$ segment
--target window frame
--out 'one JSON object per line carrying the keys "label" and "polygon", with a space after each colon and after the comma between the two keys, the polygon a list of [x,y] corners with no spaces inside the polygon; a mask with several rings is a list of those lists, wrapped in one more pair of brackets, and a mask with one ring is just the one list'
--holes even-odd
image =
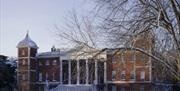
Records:
{"label": "window frame", "polygon": [[49,59],[48,61],[47,59],[45,64],[46,66],[50,65]]}
{"label": "window frame", "polygon": [[116,79],[116,72],[117,71],[113,70],[111,76],[112,81],[115,81]]}
{"label": "window frame", "polygon": [[39,75],[39,79],[37,80],[42,81],[42,73],[40,71]]}
{"label": "window frame", "polygon": [[145,71],[141,71],[140,74],[140,79],[141,81],[145,81]]}
{"label": "window frame", "polygon": [[53,61],[52,65],[57,65],[57,60],[53,60]]}
{"label": "window frame", "polygon": [[26,60],[24,59],[22,59],[22,65],[26,65]]}
{"label": "window frame", "polygon": [[131,71],[130,78],[131,81],[135,81],[136,79],[136,75],[135,71]]}
{"label": "window frame", "polygon": [[122,72],[121,70],[120,76],[120,80],[124,81],[125,79],[126,81],[126,73],[124,69]]}
{"label": "window frame", "polygon": [[25,50],[22,50],[21,53],[22,56],[25,56]]}

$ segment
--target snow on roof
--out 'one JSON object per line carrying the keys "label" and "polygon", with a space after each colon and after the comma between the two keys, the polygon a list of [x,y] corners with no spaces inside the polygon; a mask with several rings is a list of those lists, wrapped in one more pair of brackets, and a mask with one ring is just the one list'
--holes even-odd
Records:
{"label": "snow on roof", "polygon": [[38,48],[38,47],[35,42],[31,40],[28,34],[29,33],[27,33],[25,38],[23,40],[18,43],[17,48],[26,47]]}

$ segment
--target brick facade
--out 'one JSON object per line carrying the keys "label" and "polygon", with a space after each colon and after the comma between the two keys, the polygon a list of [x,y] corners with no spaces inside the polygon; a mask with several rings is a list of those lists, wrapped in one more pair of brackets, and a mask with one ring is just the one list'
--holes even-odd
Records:
{"label": "brick facade", "polygon": [[[27,45],[27,47],[26,48],[22,42],[22,46],[18,46],[18,84],[19,90],[17,91],[44,91],[46,85],[47,80],[51,86],[56,86],[62,82],[62,84],[95,84],[107,84],[107,89],[109,90],[116,89],[116,91],[120,90],[125,88],[130,89],[133,87],[136,87],[137,91],[139,91],[139,89],[148,89],[145,87],[150,87],[149,85],[151,82],[151,59],[143,53],[139,51],[130,49],[121,48],[107,49],[105,56],[103,59],[107,61],[104,61],[96,61],[91,58],[93,57],[85,58],[83,57],[78,60],[68,59],[66,58],[65,54],[61,53],[62,52],[58,50],[58,51],[52,48],[51,52],[38,53],[37,50],[38,49],[36,45],[32,46]],[[153,41],[146,41],[142,38],[138,38],[132,45],[135,47],[140,48],[149,52],[151,52],[151,42]],[[140,84],[144,84],[142,88]],[[98,60],[103,60],[101,59],[103,58],[99,58]],[[86,73],[88,69],[89,73]],[[79,75],[79,78],[76,76]],[[28,39],[27,37],[26,35],[26,39]],[[35,42],[29,41],[33,43]],[[106,66],[106,71],[105,69]]]}

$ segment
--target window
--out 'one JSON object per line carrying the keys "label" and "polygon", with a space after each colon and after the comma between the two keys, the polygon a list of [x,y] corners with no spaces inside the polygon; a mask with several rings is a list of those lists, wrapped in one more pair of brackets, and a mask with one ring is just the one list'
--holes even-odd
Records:
{"label": "window", "polygon": [[42,62],[39,61],[39,66],[42,66]]}
{"label": "window", "polygon": [[53,65],[57,65],[57,60],[53,60]]}
{"label": "window", "polygon": [[22,76],[22,80],[26,80],[26,75],[24,73]]}
{"label": "window", "polygon": [[144,85],[141,85],[140,90],[141,91],[146,91],[144,89]]}
{"label": "window", "polygon": [[136,52],[137,51],[133,50],[132,55],[132,61],[135,61],[136,59]]}
{"label": "window", "polygon": [[121,87],[121,91],[125,91],[125,87]]}
{"label": "window", "polygon": [[116,91],[116,86],[114,84],[112,87],[112,91]]}
{"label": "window", "polygon": [[50,65],[49,60],[46,60],[46,65]]}
{"label": "window", "polygon": [[112,57],[112,63],[116,63],[116,58],[114,54]]}
{"label": "window", "polygon": [[37,91],[43,91],[41,87],[42,86],[37,87],[40,89]]}
{"label": "window", "polygon": [[53,72],[52,76],[53,74],[53,81],[57,81],[55,79],[55,72]]}
{"label": "window", "polygon": [[42,81],[42,73],[39,73],[39,81]]}
{"label": "window", "polygon": [[145,80],[145,72],[143,70],[140,74],[140,78],[142,82],[143,81]]}
{"label": "window", "polygon": [[125,54],[124,50],[122,50],[121,55],[121,61],[124,62],[125,60]]}
{"label": "window", "polygon": [[26,62],[24,58],[22,61],[22,65],[26,65]]}
{"label": "window", "polygon": [[131,71],[131,80],[135,81],[134,80],[136,79],[135,75],[135,71]]}
{"label": "window", "polygon": [[46,79],[47,81],[49,74],[48,76],[48,72],[46,72]]}
{"label": "window", "polygon": [[145,61],[145,54],[141,54],[141,60],[144,61]]}
{"label": "window", "polygon": [[145,46],[145,42],[142,42],[141,46],[142,50],[145,50],[146,44]]}
{"label": "window", "polygon": [[25,50],[22,50],[22,54],[24,57],[25,53]]}
{"label": "window", "polygon": [[122,79],[120,80],[125,80],[125,71],[122,71],[121,74],[120,78]]}
{"label": "window", "polygon": [[112,71],[112,81],[114,81],[116,77],[116,71]]}

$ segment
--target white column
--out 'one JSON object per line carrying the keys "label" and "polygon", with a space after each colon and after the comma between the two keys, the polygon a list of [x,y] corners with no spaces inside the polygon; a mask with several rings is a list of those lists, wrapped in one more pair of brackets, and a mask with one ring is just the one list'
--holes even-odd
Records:
{"label": "white column", "polygon": [[88,59],[86,59],[86,86],[89,82],[89,68],[88,63]]}
{"label": "white column", "polygon": [[79,64],[79,60],[77,60],[77,83],[79,86],[79,81],[80,73]]}
{"label": "white column", "polygon": [[60,59],[60,84],[63,84],[63,75],[62,77],[63,73],[63,60]]}
{"label": "white column", "polygon": [[98,81],[98,67],[97,60],[95,60],[95,85],[97,85]]}
{"label": "white column", "polygon": [[68,84],[71,84],[71,60],[68,60]]}
{"label": "white column", "polygon": [[107,81],[107,64],[105,59],[104,61],[104,83],[108,82]]}

